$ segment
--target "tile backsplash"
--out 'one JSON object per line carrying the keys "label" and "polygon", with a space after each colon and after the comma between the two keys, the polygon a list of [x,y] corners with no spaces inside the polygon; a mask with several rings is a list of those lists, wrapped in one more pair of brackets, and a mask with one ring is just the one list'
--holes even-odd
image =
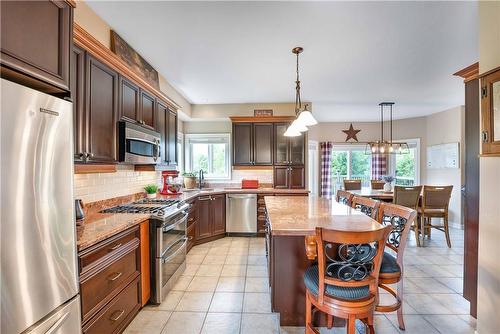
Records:
{"label": "tile backsplash", "polygon": [[74,197],[81,199],[84,203],[88,203],[116,197],[128,195],[140,192],[143,192],[143,187],[147,184],[160,184],[161,172],[140,172],[134,171],[134,166],[128,165],[118,165],[115,173],[76,174],[74,174]]}
{"label": "tile backsplash", "polygon": [[[74,175],[74,194],[75,198],[82,199],[83,203],[88,203],[143,192],[143,187],[147,184],[161,184],[161,172],[138,172],[134,170],[134,166],[128,165],[117,165],[117,172],[113,173],[77,174]],[[232,170],[232,180],[221,181],[224,186],[239,186],[242,179],[258,179],[260,184],[272,185],[273,181],[273,170]],[[218,182],[213,182],[207,180],[211,187],[213,186],[217,187]]]}

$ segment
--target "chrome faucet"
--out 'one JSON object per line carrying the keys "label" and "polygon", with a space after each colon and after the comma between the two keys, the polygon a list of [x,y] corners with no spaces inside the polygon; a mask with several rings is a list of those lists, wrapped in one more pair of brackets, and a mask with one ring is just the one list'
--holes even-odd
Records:
{"label": "chrome faucet", "polygon": [[199,183],[199,189],[202,189],[204,181],[204,171],[201,169],[200,168],[198,181]]}

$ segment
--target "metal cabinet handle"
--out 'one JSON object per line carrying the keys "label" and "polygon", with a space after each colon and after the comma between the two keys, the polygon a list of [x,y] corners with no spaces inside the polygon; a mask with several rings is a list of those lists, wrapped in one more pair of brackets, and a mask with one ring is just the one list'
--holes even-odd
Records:
{"label": "metal cabinet handle", "polygon": [[109,320],[114,321],[116,321],[122,317],[122,315],[126,312],[123,310],[119,310],[117,311],[116,311],[110,316]]}
{"label": "metal cabinet handle", "polygon": [[93,159],[94,158],[94,154],[92,153],[87,153],[87,159]]}
{"label": "metal cabinet handle", "polygon": [[211,200],[211,196],[206,196],[208,197],[201,197],[197,199],[200,201],[204,201]]}
{"label": "metal cabinet handle", "polygon": [[189,241],[193,240],[193,236],[189,236],[188,239]]}
{"label": "metal cabinet handle", "polygon": [[113,274],[112,274],[107,277],[107,280],[111,281],[115,281],[116,280],[120,277],[122,276],[122,272],[117,272]]}
{"label": "metal cabinet handle", "polygon": [[484,143],[488,142],[488,132],[486,131],[482,131],[481,136],[482,142]]}
{"label": "metal cabinet handle", "polygon": [[120,243],[114,246],[109,249],[111,251],[115,250],[122,246],[122,243]]}

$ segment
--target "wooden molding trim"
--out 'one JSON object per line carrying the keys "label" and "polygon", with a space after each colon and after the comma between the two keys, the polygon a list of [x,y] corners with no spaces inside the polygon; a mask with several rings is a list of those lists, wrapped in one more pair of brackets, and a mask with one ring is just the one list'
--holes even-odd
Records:
{"label": "wooden molding trim", "polygon": [[181,108],[177,103],[168,97],[162,92],[153,86],[145,80],[138,74],[132,70],[115,54],[91,35],[84,29],[76,23],[74,23],[73,36],[73,40],[75,44],[89,52],[98,59],[136,84],[154,94],[158,98],[164,101],[168,104],[168,107],[176,111]]}
{"label": "wooden molding trim", "polygon": [[242,116],[229,116],[230,120],[234,123],[248,122],[255,123],[267,123],[284,122],[288,122],[292,121],[297,117],[293,116],[280,116],[264,117]]}
{"label": "wooden molding trim", "polygon": [[482,78],[495,72],[500,71],[500,66],[495,68],[494,68],[486,72],[480,74],[479,77],[480,78]]}
{"label": "wooden molding trim", "polygon": [[452,75],[459,76],[463,78],[464,78],[464,82],[467,82],[478,78],[479,76],[479,62],[477,62],[465,68],[460,70]]}
{"label": "wooden molding trim", "polygon": [[74,173],[77,174],[81,174],[102,173],[114,173],[117,171],[116,167],[117,166],[113,164],[109,165],[91,164],[75,164],[74,167]]}
{"label": "wooden molding trim", "polygon": [[273,166],[232,166],[233,170],[273,170]]}
{"label": "wooden molding trim", "polygon": [[76,0],[65,0],[66,3],[74,8],[76,8]]}

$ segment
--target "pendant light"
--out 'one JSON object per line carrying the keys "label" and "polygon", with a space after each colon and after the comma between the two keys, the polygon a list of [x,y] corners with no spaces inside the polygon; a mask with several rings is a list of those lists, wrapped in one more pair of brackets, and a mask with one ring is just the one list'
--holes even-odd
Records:
{"label": "pendant light", "polygon": [[303,47],[296,47],[292,49],[292,53],[296,55],[296,92],[295,109],[296,119],[292,123],[287,129],[283,135],[289,137],[300,136],[302,131],[303,132],[309,131],[308,130],[307,126],[317,125],[317,122],[310,111],[308,110],[308,106],[306,103],[302,111],[302,106],[300,92],[299,67],[299,54],[303,52]]}
{"label": "pendant light", "polygon": [[[365,154],[404,154],[409,153],[409,145],[405,142],[393,142],[392,133],[393,135],[393,108],[394,102],[382,102],[379,104],[380,108],[381,118],[380,122],[381,130],[381,135],[380,140],[368,143],[365,150]],[[390,131],[389,140],[385,140],[384,135],[384,113],[385,109],[389,109],[390,121]]]}

